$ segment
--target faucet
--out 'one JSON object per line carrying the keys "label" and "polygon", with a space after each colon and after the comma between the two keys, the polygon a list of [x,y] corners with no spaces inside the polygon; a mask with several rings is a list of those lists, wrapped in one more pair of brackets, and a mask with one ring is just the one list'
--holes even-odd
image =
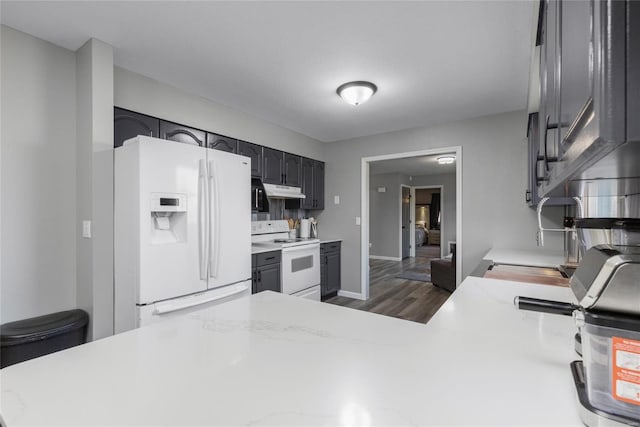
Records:
{"label": "faucet", "polygon": [[[562,232],[575,231],[574,229],[570,230],[564,228],[562,229],[546,229],[542,227],[542,223],[541,214],[543,206],[550,198],[548,197],[542,197],[537,206],[537,218],[538,222],[537,243],[538,246],[544,246],[544,231],[555,232]],[[577,211],[576,214],[580,217],[582,217],[583,211],[583,207],[582,200],[578,197],[572,197],[577,207]]]}

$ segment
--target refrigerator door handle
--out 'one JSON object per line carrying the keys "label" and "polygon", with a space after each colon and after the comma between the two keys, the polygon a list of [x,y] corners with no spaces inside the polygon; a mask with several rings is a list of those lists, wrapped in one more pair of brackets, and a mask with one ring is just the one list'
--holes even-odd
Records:
{"label": "refrigerator door handle", "polygon": [[209,192],[211,200],[207,204],[210,210],[209,215],[209,233],[210,238],[209,267],[209,277],[217,278],[218,272],[219,257],[220,215],[219,190],[218,179],[218,173],[214,159],[209,162]]}
{"label": "refrigerator door handle", "polygon": [[208,206],[206,171],[206,165],[205,160],[199,160],[198,191],[198,229],[199,251],[199,260],[200,280],[207,280],[208,238],[207,240],[208,232],[208,222],[206,222]]}
{"label": "refrigerator door handle", "polygon": [[185,301],[168,301],[161,303],[156,303],[156,306],[153,312],[154,315],[160,315],[202,305],[234,295],[244,292],[248,290],[248,286],[243,284],[237,284],[239,285],[231,286],[223,292],[218,292],[206,298],[196,298],[198,297],[191,298]]}

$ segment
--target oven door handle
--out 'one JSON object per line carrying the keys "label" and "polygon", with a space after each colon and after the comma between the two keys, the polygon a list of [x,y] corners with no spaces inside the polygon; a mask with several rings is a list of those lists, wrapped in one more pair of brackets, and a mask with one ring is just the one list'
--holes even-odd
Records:
{"label": "oven door handle", "polygon": [[286,247],[282,248],[282,253],[284,253],[291,254],[296,252],[311,251],[319,250],[320,246],[320,243],[314,243],[310,244],[301,245]]}

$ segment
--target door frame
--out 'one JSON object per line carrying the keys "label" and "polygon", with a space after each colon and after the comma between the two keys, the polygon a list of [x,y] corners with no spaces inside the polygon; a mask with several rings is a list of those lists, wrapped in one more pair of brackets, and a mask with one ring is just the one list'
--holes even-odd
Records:
{"label": "door frame", "polygon": [[[412,245],[410,255],[411,257],[415,257],[415,199],[415,190],[422,189],[440,189],[441,204],[440,208],[441,216],[441,241],[440,245],[441,253],[441,258],[445,256],[444,246],[442,243],[442,231],[445,220],[444,209],[443,202],[442,204],[444,189],[444,185],[427,185],[425,186],[415,186],[411,187],[411,204],[410,206],[411,212],[412,236],[411,234]],[[457,164],[456,167],[457,170]]]}
{"label": "door frame", "polygon": [[409,246],[410,244],[409,257],[413,256],[411,254],[413,247],[415,236],[411,237],[412,226],[411,205],[413,200],[413,196],[412,187],[406,184],[400,184],[400,189],[399,222],[399,231],[400,235],[399,244],[399,257],[401,260],[403,259],[402,254],[402,204],[402,190],[404,186],[409,189],[410,202],[409,205],[409,232],[410,230],[409,239]]}
{"label": "door frame", "polygon": [[[407,158],[420,156],[442,154],[455,153],[456,159],[456,235],[457,246],[461,252],[463,245],[462,210],[463,206],[462,201],[462,171],[463,165],[462,150],[462,146],[452,146],[433,149],[365,157],[361,158],[361,246],[360,250],[361,254],[361,288],[359,296],[354,293],[350,295],[366,301],[369,297],[369,196],[370,174],[370,162],[383,160]],[[462,256],[456,256],[456,285],[460,284],[462,276]]]}

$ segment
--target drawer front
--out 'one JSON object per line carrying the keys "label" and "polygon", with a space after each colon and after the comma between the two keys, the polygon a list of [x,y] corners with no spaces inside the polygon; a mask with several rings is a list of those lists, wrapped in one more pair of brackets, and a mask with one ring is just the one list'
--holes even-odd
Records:
{"label": "drawer front", "polygon": [[281,251],[273,251],[269,252],[255,254],[256,258],[256,266],[262,266],[281,262]]}
{"label": "drawer front", "polygon": [[323,243],[321,246],[321,250],[323,253],[339,251],[341,248],[341,242],[337,242]]}

